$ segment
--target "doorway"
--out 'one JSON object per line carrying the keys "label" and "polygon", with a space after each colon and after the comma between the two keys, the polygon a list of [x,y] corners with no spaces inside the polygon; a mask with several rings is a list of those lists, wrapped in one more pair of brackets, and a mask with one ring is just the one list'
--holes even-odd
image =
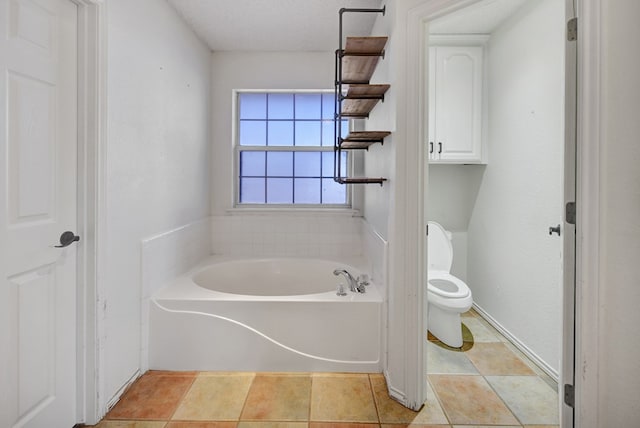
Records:
{"label": "doorway", "polygon": [[[453,233],[454,260],[452,273],[468,283],[474,295],[474,311],[510,340],[548,375],[562,385],[563,338],[563,250],[565,226],[563,220],[565,170],[571,172],[564,159],[565,21],[564,3],[558,2],[507,1],[477,1],[463,9],[459,8],[428,23],[429,46],[449,53],[452,47],[484,46],[482,120],[479,132],[483,143],[480,156],[472,144],[467,146],[442,143],[439,136],[433,136],[432,127],[446,128],[446,120],[437,117],[439,108],[429,102],[429,142],[428,188],[425,209],[426,220],[436,220]],[[430,51],[429,68],[442,68]],[[460,120],[452,122],[453,134],[460,133]],[[560,392],[556,410],[560,408]]]}

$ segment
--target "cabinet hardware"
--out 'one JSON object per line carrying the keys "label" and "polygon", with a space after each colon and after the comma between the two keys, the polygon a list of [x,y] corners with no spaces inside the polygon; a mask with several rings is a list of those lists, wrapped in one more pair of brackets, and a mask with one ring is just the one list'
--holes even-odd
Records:
{"label": "cabinet hardware", "polygon": [[440,141],[438,144],[439,149],[438,147],[438,154],[441,154],[442,152],[442,144]]}
{"label": "cabinet hardware", "polygon": [[434,144],[433,142],[429,142],[430,150],[429,148],[429,153],[432,154],[434,149]]}

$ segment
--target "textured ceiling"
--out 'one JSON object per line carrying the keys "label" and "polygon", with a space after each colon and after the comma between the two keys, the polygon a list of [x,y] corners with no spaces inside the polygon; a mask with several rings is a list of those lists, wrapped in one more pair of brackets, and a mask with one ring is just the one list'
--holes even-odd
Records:
{"label": "textured ceiling", "polygon": [[[168,0],[192,28],[209,46],[214,51],[333,51],[338,47],[338,10],[343,7],[372,8],[379,8],[382,0]],[[369,35],[377,14],[344,14],[345,32],[351,35]]]}

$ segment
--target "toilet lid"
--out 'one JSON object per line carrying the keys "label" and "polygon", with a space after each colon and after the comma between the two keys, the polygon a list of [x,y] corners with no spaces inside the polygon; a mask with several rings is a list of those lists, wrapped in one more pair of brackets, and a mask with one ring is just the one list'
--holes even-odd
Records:
{"label": "toilet lid", "polygon": [[428,271],[440,271],[449,272],[451,268],[453,255],[453,251],[451,242],[444,228],[440,224],[430,221],[428,223],[429,228],[428,243]]}

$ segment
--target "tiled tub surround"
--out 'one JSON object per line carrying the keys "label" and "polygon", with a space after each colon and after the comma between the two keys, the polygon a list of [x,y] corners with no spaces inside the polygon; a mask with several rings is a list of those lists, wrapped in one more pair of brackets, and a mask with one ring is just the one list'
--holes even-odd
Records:
{"label": "tiled tub surround", "polygon": [[142,376],[123,396],[121,400],[98,426],[104,428],[397,428],[410,426],[414,428],[517,428],[558,428],[558,398],[553,381],[515,349],[495,330],[472,310],[463,316],[465,339],[464,351],[449,349],[430,339],[428,345],[427,403],[418,413],[403,407],[389,397],[384,377],[380,374],[215,372],[175,372],[151,371]]}
{"label": "tiled tub surround", "polygon": [[267,213],[259,212],[240,212],[234,211],[232,215],[212,217],[212,238],[213,254],[253,257],[260,256],[288,256],[330,258],[358,256],[362,255],[362,217],[353,217],[353,211],[335,212],[302,212],[298,213],[280,212]]}
{"label": "tiled tub surround", "polygon": [[[336,296],[336,285],[345,279],[332,274],[335,268],[345,268],[355,276],[367,271],[362,259],[343,257],[339,260],[327,261],[304,258],[268,259],[263,272],[257,272],[252,276],[246,274],[266,259],[236,258],[225,256],[213,256],[203,264],[156,293],[151,300],[150,319],[149,364],[152,369],[177,370],[301,371],[375,372],[380,371],[382,299],[373,281],[364,294],[350,292],[347,286],[347,297]],[[254,294],[231,294],[235,287],[246,289],[250,286],[256,287]],[[202,275],[210,277],[214,282],[206,288],[196,284]],[[284,288],[280,281],[287,281],[300,291],[270,291]],[[318,288],[310,291],[304,287],[319,280],[325,285],[320,293]],[[241,283],[218,283],[225,276],[232,282],[236,276]],[[231,263],[234,271],[229,274],[228,267]],[[277,264],[274,269],[268,268],[272,262]],[[209,273],[201,274],[206,269]]]}

